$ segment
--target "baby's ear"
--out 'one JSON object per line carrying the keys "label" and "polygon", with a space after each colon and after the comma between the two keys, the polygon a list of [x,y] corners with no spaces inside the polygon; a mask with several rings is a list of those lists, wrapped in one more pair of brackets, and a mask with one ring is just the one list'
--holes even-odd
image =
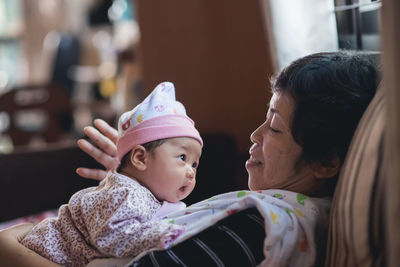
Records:
{"label": "baby's ear", "polygon": [[341,165],[339,157],[336,154],[329,164],[324,164],[320,162],[312,162],[310,165],[315,177],[318,178],[330,178],[336,175],[340,170]]}
{"label": "baby's ear", "polygon": [[142,171],[146,170],[147,166],[148,158],[149,154],[147,150],[141,145],[136,145],[132,148],[130,158],[131,163],[137,170]]}

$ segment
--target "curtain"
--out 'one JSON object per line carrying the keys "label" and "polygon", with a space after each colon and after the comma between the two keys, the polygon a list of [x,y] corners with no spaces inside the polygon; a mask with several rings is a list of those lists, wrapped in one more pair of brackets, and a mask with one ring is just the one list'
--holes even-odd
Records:
{"label": "curtain", "polygon": [[338,40],[333,0],[260,0],[263,11],[263,17],[266,32],[272,42],[272,48],[271,55],[273,55],[275,71],[279,71],[295,59],[312,53],[325,51],[334,51],[338,49]]}

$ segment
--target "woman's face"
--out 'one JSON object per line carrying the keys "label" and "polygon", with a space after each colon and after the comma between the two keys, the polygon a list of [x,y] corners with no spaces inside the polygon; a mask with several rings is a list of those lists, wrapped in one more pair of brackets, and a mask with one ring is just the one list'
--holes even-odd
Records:
{"label": "woman's face", "polygon": [[306,194],[311,194],[315,188],[316,184],[315,178],[312,171],[306,163],[301,159],[302,149],[295,141],[291,133],[291,127],[292,115],[294,108],[294,101],[290,94],[278,93],[273,94],[269,106],[265,122],[261,125],[252,133],[250,138],[253,144],[250,149],[250,159],[245,163],[249,176],[248,186],[252,190],[281,189],[293,191]]}

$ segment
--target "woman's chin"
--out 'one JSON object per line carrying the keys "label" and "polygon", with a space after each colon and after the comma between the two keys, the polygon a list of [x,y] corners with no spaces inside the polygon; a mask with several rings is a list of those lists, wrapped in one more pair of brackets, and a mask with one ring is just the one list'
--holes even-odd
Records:
{"label": "woman's chin", "polygon": [[249,173],[248,182],[248,186],[250,190],[254,191],[256,190],[260,190],[260,188],[259,187],[255,181],[256,181],[253,176],[252,176],[250,172]]}
{"label": "woman's chin", "polygon": [[[252,188],[254,188],[259,187],[258,185],[262,184],[263,178],[263,173],[259,169],[254,166],[247,166],[246,164],[246,168],[248,175],[248,185],[251,190],[256,190]],[[257,188],[258,191],[259,188]]]}

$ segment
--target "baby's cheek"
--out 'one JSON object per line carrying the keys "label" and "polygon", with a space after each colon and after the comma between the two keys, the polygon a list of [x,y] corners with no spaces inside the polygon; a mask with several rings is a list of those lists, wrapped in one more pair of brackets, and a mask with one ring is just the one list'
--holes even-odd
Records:
{"label": "baby's cheek", "polygon": [[187,192],[185,197],[186,197],[192,193],[195,187],[195,182],[190,186],[192,187],[188,188]]}

